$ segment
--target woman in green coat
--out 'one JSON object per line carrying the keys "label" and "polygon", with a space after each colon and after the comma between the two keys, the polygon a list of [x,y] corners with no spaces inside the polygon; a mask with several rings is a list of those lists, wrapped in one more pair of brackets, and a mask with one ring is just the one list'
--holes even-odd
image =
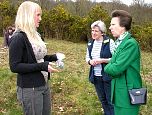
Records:
{"label": "woman in green coat", "polygon": [[128,89],[137,88],[143,87],[142,86],[142,82],[140,74],[140,50],[139,46],[137,42],[131,35],[128,31],[130,30],[131,26],[132,18],[129,13],[123,10],[116,10],[112,12],[112,17],[109,29],[110,29],[113,36],[114,37],[116,38],[115,45],[115,50],[110,61],[106,66],[104,70],[105,70],[105,72],[111,75],[113,79],[112,80],[112,97],[111,95],[112,102],[114,105],[114,107],[115,115],[138,115],[139,113],[139,105],[131,105],[128,92]]}

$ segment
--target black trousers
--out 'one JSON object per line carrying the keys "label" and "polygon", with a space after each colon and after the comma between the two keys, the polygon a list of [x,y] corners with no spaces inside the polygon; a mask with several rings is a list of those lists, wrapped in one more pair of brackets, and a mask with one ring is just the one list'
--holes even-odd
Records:
{"label": "black trousers", "polygon": [[105,81],[104,81],[102,76],[94,76],[95,81],[94,85],[99,99],[102,105],[104,111],[104,115],[114,115],[114,107],[111,102],[111,80]]}

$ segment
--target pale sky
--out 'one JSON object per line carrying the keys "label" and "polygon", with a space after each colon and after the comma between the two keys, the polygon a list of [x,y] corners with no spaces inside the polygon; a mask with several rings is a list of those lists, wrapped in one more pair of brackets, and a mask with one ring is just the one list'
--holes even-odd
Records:
{"label": "pale sky", "polygon": [[[132,5],[130,4],[134,1],[132,0],[119,0],[123,2],[122,3],[129,5]],[[112,0],[91,0],[93,1],[100,2],[105,1],[103,2],[108,2]],[[149,3],[152,4],[152,0],[144,0],[145,3]]]}

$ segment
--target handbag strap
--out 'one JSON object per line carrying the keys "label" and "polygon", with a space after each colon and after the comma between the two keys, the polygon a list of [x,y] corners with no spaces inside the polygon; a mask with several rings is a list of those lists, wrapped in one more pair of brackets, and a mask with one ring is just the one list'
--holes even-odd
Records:
{"label": "handbag strap", "polygon": [[[144,79],[145,83],[145,87],[147,88],[147,83],[145,79],[145,71],[144,70],[142,58],[140,59],[141,63],[141,69],[143,74],[143,78],[142,82]],[[126,76],[126,72],[125,70],[125,75],[126,85],[127,87],[127,80]],[[140,51],[140,47],[138,47],[139,53]],[[129,40],[131,38],[130,36]],[[141,55],[141,54],[140,53],[140,55]],[[140,73],[139,72],[139,74],[140,74]],[[142,77],[141,78],[142,80]],[[128,87],[127,88],[128,90]]]}
{"label": "handbag strap", "polygon": [[147,88],[147,83],[145,79],[146,77],[145,76],[145,72],[142,59],[141,60],[141,68],[143,75],[143,77],[142,77],[145,83],[145,87]]}
{"label": "handbag strap", "polygon": [[126,72],[125,70],[125,75],[126,85],[128,91],[127,83]]}
{"label": "handbag strap", "polygon": [[[142,79],[143,78],[142,82],[144,79],[146,89],[147,87],[147,83],[145,79],[145,71],[143,66],[143,62],[141,58],[141,68],[143,75],[144,76],[140,78]],[[127,87],[127,80],[126,76],[126,72],[125,70],[125,75],[126,85]],[[128,87],[127,88],[128,90]]]}
{"label": "handbag strap", "polygon": [[[141,59],[141,68],[143,75],[144,76],[140,79],[144,78],[143,79],[145,83],[145,87],[147,88],[147,83],[145,79],[145,73],[142,61]],[[125,70],[125,75],[126,85],[127,87],[127,80],[126,76],[126,72]],[[128,87],[127,88],[128,90]]]}

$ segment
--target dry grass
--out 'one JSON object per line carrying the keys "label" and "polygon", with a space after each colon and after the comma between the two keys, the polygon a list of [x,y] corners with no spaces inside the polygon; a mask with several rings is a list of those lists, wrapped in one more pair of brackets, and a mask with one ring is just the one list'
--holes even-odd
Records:
{"label": "dry grass", "polygon": [[[94,90],[93,85],[88,82],[88,73],[89,69],[87,64],[85,62],[86,44],[82,43],[75,43],[59,40],[49,40],[48,42],[47,40],[48,53],[51,54],[55,53],[60,52],[64,53],[66,55],[66,59],[64,61],[65,65],[63,71],[62,69],[60,73],[55,73],[51,75],[50,85],[52,94],[52,111],[53,115],[101,115],[102,111],[100,104],[97,98]],[[0,65],[3,68],[0,68],[0,102],[0,115],[21,115],[21,108],[18,104],[16,98],[16,75],[11,73],[9,69],[8,68],[8,53],[6,49],[6,54],[4,55],[5,59],[5,65],[3,61],[2,62],[3,67]],[[147,105],[141,107],[141,111],[140,115],[151,115],[152,111],[152,85],[151,87],[152,81],[152,63],[151,61],[152,57],[152,53],[142,52],[142,56],[144,71],[145,75],[144,80],[147,83],[149,92],[148,95],[148,101]]]}

